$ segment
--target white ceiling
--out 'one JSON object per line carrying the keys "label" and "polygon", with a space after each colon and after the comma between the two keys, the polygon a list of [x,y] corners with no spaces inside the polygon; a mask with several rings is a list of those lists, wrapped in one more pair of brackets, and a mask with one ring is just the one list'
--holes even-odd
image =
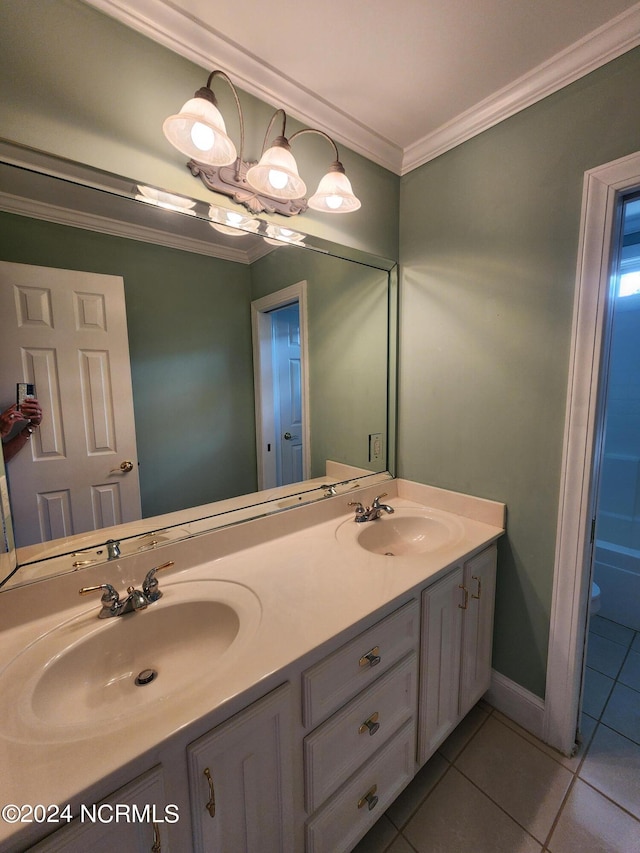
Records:
{"label": "white ceiling", "polygon": [[321,128],[343,144],[401,175],[640,44],[640,3],[625,0],[353,0],[194,0],[87,0],[95,6],[208,69],[223,68],[239,86],[312,126]]}

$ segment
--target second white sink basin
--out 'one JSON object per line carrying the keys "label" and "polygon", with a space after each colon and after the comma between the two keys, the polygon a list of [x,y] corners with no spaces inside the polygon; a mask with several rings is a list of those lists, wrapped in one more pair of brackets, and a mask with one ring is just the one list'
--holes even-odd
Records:
{"label": "second white sink basin", "polygon": [[403,557],[414,556],[434,552],[453,545],[460,541],[464,534],[464,528],[459,518],[452,514],[425,507],[397,507],[392,515],[384,513],[378,520],[358,523],[354,521],[343,522],[338,529],[338,540],[347,543],[354,543],[372,553],[385,556]]}
{"label": "second white sink basin", "polygon": [[67,740],[76,738],[86,731],[102,727],[106,733],[115,731],[140,712],[155,713],[159,702],[188,701],[189,692],[204,686],[224,668],[236,662],[240,651],[260,623],[261,609],[256,595],[242,585],[224,581],[193,581],[165,584],[163,597],[143,610],[121,616],[101,620],[97,618],[100,607],[99,596],[92,609],[44,634],[16,657],[0,675],[0,724],[8,735],[16,737],[39,733],[48,740]]}

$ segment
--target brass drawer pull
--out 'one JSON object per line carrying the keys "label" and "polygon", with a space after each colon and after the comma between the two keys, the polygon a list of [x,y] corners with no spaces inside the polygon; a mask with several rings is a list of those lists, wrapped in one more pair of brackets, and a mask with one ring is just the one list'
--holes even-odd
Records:
{"label": "brass drawer pull", "polygon": [[472,598],[475,599],[480,599],[481,595],[481,578],[475,575],[471,578],[477,582],[477,594],[472,594]]}
{"label": "brass drawer pull", "polygon": [[464,591],[464,603],[462,604],[458,604],[458,608],[467,610],[468,604],[469,595],[468,591],[464,585],[460,584],[458,587]]}
{"label": "brass drawer pull", "polygon": [[209,787],[209,801],[205,806],[209,813],[212,819],[215,817],[216,810],[214,786],[211,774],[208,767],[204,769],[204,774],[208,781]]}
{"label": "brass drawer pull", "polygon": [[367,666],[372,667],[380,663],[381,660],[379,647],[376,646],[360,658],[359,663],[359,667],[365,667]]}
{"label": "brass drawer pull", "polygon": [[379,713],[375,712],[366,720],[360,725],[359,729],[359,733],[362,734],[366,733],[368,731],[369,735],[372,736],[378,731],[380,727],[380,723],[378,721],[379,717]]}
{"label": "brass drawer pull", "polygon": [[378,798],[376,795],[377,785],[373,785],[371,789],[358,801],[358,809],[362,808],[366,804],[369,811],[374,809],[378,802]]}

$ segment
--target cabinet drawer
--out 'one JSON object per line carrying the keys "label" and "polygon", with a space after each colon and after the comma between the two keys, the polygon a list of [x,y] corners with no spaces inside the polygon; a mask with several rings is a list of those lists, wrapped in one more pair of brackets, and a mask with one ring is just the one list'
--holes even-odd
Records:
{"label": "cabinet drawer", "polygon": [[[381,815],[413,777],[415,769],[415,720],[410,720],[402,726],[396,735],[339,790],[313,818],[308,821],[306,828],[306,853],[345,853],[351,849]],[[369,793],[370,803],[365,799]]]}
{"label": "cabinet drawer", "polygon": [[402,723],[416,714],[417,656],[412,652],[404,660],[396,665],[317,729],[304,739],[306,808],[310,814],[362,764],[395,733]]}
{"label": "cabinet drawer", "polygon": [[302,677],[303,707],[303,722],[306,727],[315,727],[386,671],[409,652],[417,648],[419,633],[419,606],[417,601],[411,601],[305,672]]}

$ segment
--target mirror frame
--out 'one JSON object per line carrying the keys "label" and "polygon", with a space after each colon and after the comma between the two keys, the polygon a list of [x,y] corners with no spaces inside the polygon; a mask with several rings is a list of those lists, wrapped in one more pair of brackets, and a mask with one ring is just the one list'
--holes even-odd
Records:
{"label": "mirror frame", "polygon": [[[271,488],[268,493],[253,492],[233,499],[238,505],[232,509],[224,507],[225,501],[220,501],[200,507],[196,506],[183,511],[192,513],[188,521],[162,523],[163,516],[145,518],[145,531],[121,536],[118,541],[139,540],[160,528],[168,530],[190,524],[196,527],[195,532],[169,538],[166,543],[157,543],[157,547],[212,530],[304,505],[363,486],[386,480],[395,476],[396,448],[398,316],[398,271],[397,262],[305,234],[298,247],[369,266],[387,274],[388,323],[387,348],[387,469],[378,473],[353,471],[354,476],[334,482],[332,489],[313,481],[304,481],[279,488],[276,499]],[[135,180],[99,170],[83,164],[0,139],[0,165],[8,165],[129,200],[136,200],[138,184]],[[19,564],[14,542],[9,503],[6,497],[6,481],[4,465],[0,462],[0,481],[5,485],[0,502],[4,547],[0,564],[0,590],[78,570],[72,567],[55,566],[59,557],[67,557],[75,551],[72,543],[66,547],[61,539],[60,551],[43,557],[35,556]],[[38,217],[15,196],[9,197],[0,191],[0,211]],[[196,217],[211,222],[208,206],[220,197],[212,194],[212,202],[189,198]],[[108,540],[97,529],[95,541],[75,548],[84,552],[103,548]],[[241,229],[257,239],[266,233],[267,220],[256,218],[258,224]],[[169,246],[159,231],[157,243]],[[20,570],[31,566],[31,571],[20,578]],[[136,235],[121,232],[121,236],[136,240]],[[92,561],[92,566],[104,561],[107,557]],[[166,237],[168,242],[172,235],[168,231]],[[160,192],[167,192],[159,188],[151,188]],[[177,216],[188,217],[176,211]]]}

